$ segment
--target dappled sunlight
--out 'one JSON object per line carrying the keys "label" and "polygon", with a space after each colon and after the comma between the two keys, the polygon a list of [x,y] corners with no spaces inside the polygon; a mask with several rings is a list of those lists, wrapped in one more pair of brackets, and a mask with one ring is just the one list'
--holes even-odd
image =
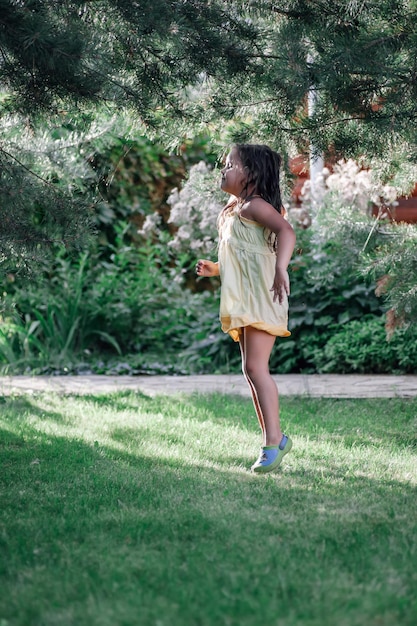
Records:
{"label": "dappled sunlight", "polygon": [[[107,396],[67,397],[64,404],[59,396],[52,394],[43,394],[26,399],[20,398],[9,400],[19,406],[19,418],[16,422],[16,428],[28,426],[47,437],[58,436],[82,441],[97,448],[118,452],[142,459],[149,463],[177,463],[183,466],[216,470],[232,474],[245,475],[256,456],[260,443],[260,434],[250,401],[240,398],[225,400],[220,394],[211,394],[206,397],[195,395],[175,398],[163,396],[151,398],[137,393],[123,392]],[[293,432],[294,448],[278,473],[273,476],[282,477],[288,470],[288,476],[298,476],[298,487],[309,491],[319,488],[339,487],[355,478],[365,478],[379,482],[396,482],[413,485],[417,483],[414,441],[409,433],[383,439],[382,433],[367,432],[363,422],[360,428],[335,425],[324,416],[304,415],[295,421],[291,402],[286,401],[289,425]],[[344,404],[329,400],[328,404],[333,414],[335,405],[339,411]],[[311,432],[304,435],[296,433],[305,431],[309,424]],[[304,486],[302,477],[308,476]]]}
{"label": "dappled sunlight", "polygon": [[[232,454],[239,458],[242,444],[246,444],[249,452],[254,445],[258,447],[259,437],[255,418],[253,420],[254,432],[250,433],[245,425],[242,434],[242,422],[233,415],[229,418],[217,418],[211,406],[200,401],[199,410],[188,399],[179,400],[164,398],[157,400],[132,393],[110,396],[108,403],[104,403],[101,398],[67,398],[63,411],[60,398],[51,394],[33,398],[25,404],[24,414],[26,423],[47,435],[60,435],[85,441],[93,444],[97,442],[115,450],[126,451],[133,455],[145,453],[147,457],[166,459],[183,458],[190,461],[215,453],[218,458]],[[235,445],[239,451],[235,453]]]}
{"label": "dappled sunlight", "polygon": [[[356,441],[350,431],[345,435],[330,428],[326,436],[323,422],[318,433],[313,427],[311,435],[293,435],[294,447],[277,472],[267,476],[252,475],[249,470],[259,450],[260,438],[250,403],[240,399],[240,406],[222,406],[223,412],[232,416],[217,418],[217,408],[200,398],[177,400],[153,399],[131,393],[111,396],[107,399],[69,397],[64,401],[54,394],[17,400],[19,418],[8,423],[7,412],[3,421],[10,435],[22,436],[24,442],[30,441],[54,447],[57,441],[66,448],[84,446],[92,453],[87,465],[105,476],[110,471],[109,480],[114,481],[119,470],[115,468],[121,463],[140,483],[146,471],[146,483],[161,476],[156,489],[165,491],[167,473],[178,473],[207,486],[212,484],[214,491],[211,497],[220,498],[222,506],[238,515],[242,502],[249,503],[259,491],[271,490],[271,499],[262,502],[263,515],[275,515],[282,499],[297,502],[297,493],[304,499],[303,507],[308,506],[324,519],[355,519],[371,512],[377,497],[377,516],[381,517],[379,499],[388,494],[390,498],[396,485],[404,489],[414,488],[417,482],[414,448],[396,447],[391,438],[383,444],[368,439],[363,428]],[[281,519],[296,520],[298,509],[286,506],[280,513]],[[35,471],[45,466],[37,451],[34,455]],[[194,502],[207,503],[201,492]],[[223,494],[235,494],[231,500],[223,501]],[[210,506],[217,510],[217,505],[211,501]],[[246,510],[244,515],[253,515]]]}
{"label": "dappled sunlight", "polygon": [[391,445],[391,441],[386,441],[384,445],[372,446],[360,439],[355,446],[349,442],[345,444],[343,437],[333,440],[330,433],[327,440],[315,441],[309,437],[298,437],[293,452],[299,459],[299,467],[304,467],[322,480],[335,483],[347,480],[353,477],[364,477],[382,482],[398,481],[413,484],[417,484],[416,458],[413,448],[401,451]]}

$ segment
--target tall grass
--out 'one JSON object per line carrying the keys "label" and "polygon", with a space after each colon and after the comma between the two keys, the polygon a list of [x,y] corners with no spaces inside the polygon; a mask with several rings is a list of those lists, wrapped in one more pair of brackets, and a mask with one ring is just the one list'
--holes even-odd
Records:
{"label": "tall grass", "polygon": [[294,440],[294,448],[277,474],[260,477],[247,471],[258,452],[259,434],[250,401],[241,397],[209,396],[146,397],[132,392],[106,396],[72,397],[45,395],[2,399],[0,424],[1,484],[0,523],[0,626],[241,626],[413,626],[417,621],[416,444],[417,400],[312,400],[295,398],[283,400],[283,425]]}
{"label": "tall grass", "polygon": [[91,260],[86,253],[80,255],[77,265],[72,266],[69,261],[58,257],[56,261],[56,274],[50,279],[44,276],[38,287],[39,291],[32,285],[27,285],[24,291],[25,305],[21,312],[18,307],[11,307],[9,302],[9,314],[3,319],[0,331],[0,370],[4,373],[15,372],[21,370],[41,371],[45,369],[56,371],[66,371],[68,365],[85,353],[92,341],[100,341],[105,345],[110,345],[119,355],[121,351],[117,341],[104,329],[100,329],[95,318],[86,287],[91,279],[89,264]]}

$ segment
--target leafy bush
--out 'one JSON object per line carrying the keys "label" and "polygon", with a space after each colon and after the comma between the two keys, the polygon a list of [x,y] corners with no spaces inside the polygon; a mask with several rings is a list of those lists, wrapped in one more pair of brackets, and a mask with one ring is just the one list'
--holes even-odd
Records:
{"label": "leafy bush", "polygon": [[[191,294],[180,285],[194,257],[185,251],[179,252],[168,246],[174,227],[167,224],[169,213],[167,199],[172,190],[184,178],[186,161],[200,160],[205,139],[200,138],[191,143],[180,157],[171,155],[145,138],[124,141],[114,136],[104,143],[91,146],[89,160],[102,180],[102,201],[97,208],[98,240],[77,258],[69,258],[62,248],[56,251],[55,260],[45,260],[30,281],[18,275],[2,276],[2,335],[0,339],[0,362],[5,370],[74,371],[88,367],[85,362],[104,372],[108,362],[126,362],[126,369],[167,370],[166,362],[177,364],[177,352],[187,346],[186,327],[194,317]],[[164,221],[164,228],[157,239],[152,236],[140,237],[138,230],[146,214],[157,210]],[[98,148],[95,157],[90,157],[94,147]],[[154,363],[150,368],[149,359]]]}
{"label": "leafy bush", "polygon": [[91,256],[83,252],[75,263],[61,256],[57,257],[53,267],[46,265],[44,273],[35,280],[14,283],[12,292],[8,296],[9,303],[13,300],[14,308],[13,316],[6,317],[3,327],[7,332],[3,332],[0,350],[0,360],[10,369],[24,366],[28,369],[66,371],[76,356],[86,352],[93,344],[102,342],[120,353],[120,349],[116,339],[97,323],[95,312],[95,304],[89,296],[89,285],[94,283]]}
{"label": "leafy bush", "polygon": [[387,373],[411,373],[417,371],[417,329],[397,329],[388,342],[385,327],[385,319],[381,317],[368,316],[360,320],[353,320],[345,324],[339,329],[334,328],[334,333],[325,345],[324,350],[317,350],[314,356],[314,361],[318,372],[327,373],[374,373],[378,374]]}
{"label": "leafy bush", "polygon": [[383,311],[381,302],[374,293],[374,285],[368,284],[354,269],[348,259],[339,256],[337,247],[330,241],[322,241],[320,245],[316,242],[314,228],[304,230],[296,228],[297,236],[297,248],[290,265],[291,291],[289,313],[289,328],[293,334],[290,338],[279,340],[271,358],[271,369],[281,373],[298,372],[311,373],[316,371],[316,354],[323,349],[334,333],[335,328],[352,320],[359,319],[368,314],[372,314],[380,317]]}
{"label": "leafy bush", "polygon": [[36,281],[11,284],[3,305],[13,302],[13,313],[4,316],[0,344],[0,362],[4,371],[73,372],[90,370],[102,373],[110,370],[118,373],[202,372],[224,367],[229,362],[228,347],[218,328],[218,294],[209,292],[194,294],[175,279],[175,271],[169,249],[148,244],[140,248],[124,242],[126,225],[119,225],[115,244],[106,248],[106,256],[93,251],[82,254],[76,262],[59,256],[53,266],[46,265],[43,275]]}
{"label": "leafy bush", "polygon": [[[335,166],[332,174],[325,168],[321,182],[321,198],[319,208],[313,208],[314,245],[320,248],[325,241],[338,251],[334,258],[336,266],[344,262],[351,268],[379,285],[379,293],[389,311],[388,334],[398,327],[415,325],[417,318],[417,292],[415,279],[417,268],[417,228],[415,224],[409,224],[392,222],[390,218],[390,208],[396,205],[396,197],[410,192],[410,182],[416,180],[416,164],[410,165],[408,170],[394,176],[392,172],[374,171],[362,168],[350,159],[348,162],[341,161]],[[311,200],[307,188],[306,199],[307,208]],[[371,216],[372,210],[378,208],[377,218]],[[389,181],[390,184],[383,184],[382,180]]]}
{"label": "leafy bush", "polygon": [[[196,257],[205,254],[215,259],[216,218],[221,198],[213,200],[214,172],[201,164],[193,168],[182,190],[170,195],[171,217],[162,225],[150,216],[135,237],[131,237],[132,222],[129,217],[111,224],[112,238],[99,238],[96,246],[72,260],[60,251],[53,264],[45,262],[43,273],[37,281],[21,283],[18,277],[2,285],[3,303],[9,313],[4,313],[0,343],[0,366],[9,371],[125,373],[223,373],[240,371],[240,352],[238,346],[221,331],[219,321],[219,279],[196,279],[194,269]],[[308,230],[297,227],[297,249],[290,266],[291,284],[289,326],[293,336],[277,340],[271,359],[271,370],[278,373],[416,372],[416,338],[412,332],[395,331],[389,344],[385,337],[383,301],[375,295],[375,285],[359,273],[361,247],[370,240],[369,219],[364,212],[338,204],[333,196],[324,203]]]}
{"label": "leafy bush", "polygon": [[113,141],[105,146],[99,146],[92,161],[100,181],[99,186],[101,200],[97,206],[96,219],[101,241],[114,242],[116,234],[114,228],[121,220],[130,224],[128,234],[131,240],[141,243],[142,239],[138,234],[148,216],[151,221],[156,220],[161,229],[166,233],[172,233],[173,229],[168,223],[170,216],[169,196],[175,188],[179,187],[186,177],[188,166],[201,160],[203,152],[209,159],[208,137],[200,136],[183,144],[180,153],[174,154],[168,152],[163,146],[144,137],[130,137],[113,135]]}

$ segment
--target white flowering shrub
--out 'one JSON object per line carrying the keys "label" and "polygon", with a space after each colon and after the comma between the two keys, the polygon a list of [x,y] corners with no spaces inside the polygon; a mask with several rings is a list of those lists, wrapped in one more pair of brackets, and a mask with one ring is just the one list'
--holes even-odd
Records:
{"label": "white flowering shrub", "polygon": [[[342,206],[356,208],[364,213],[368,213],[372,206],[383,207],[394,206],[400,191],[396,187],[384,184],[379,181],[371,169],[364,169],[353,159],[338,161],[332,171],[325,167],[315,183],[316,203],[319,198],[321,203],[325,203],[329,196],[335,198]],[[311,186],[310,181],[306,181],[302,191],[302,203],[303,207],[311,206]]]}
{"label": "white flowering shrub", "polygon": [[162,222],[162,218],[160,214],[155,212],[147,215],[141,229],[137,233],[146,238],[150,237],[153,234],[157,231]]}
{"label": "white flowering shrub", "polygon": [[169,247],[178,253],[192,251],[196,256],[211,255],[216,250],[217,238],[217,219],[223,205],[226,204],[227,198],[219,188],[219,174],[211,169],[203,161],[191,167],[189,177],[183,186],[181,190],[175,189],[168,198],[168,203],[171,208],[169,223],[174,224],[178,229],[169,243]]}
{"label": "white flowering shrub", "polygon": [[[203,255],[211,255],[216,252],[217,238],[217,218],[222,208],[227,203],[227,197],[219,188],[219,173],[211,169],[204,161],[190,167],[189,176],[180,190],[176,188],[171,193],[167,201],[170,208],[170,215],[167,224],[172,224],[175,228],[167,243],[169,249],[174,256],[191,253],[193,258]],[[153,238],[166,241],[161,232],[162,222],[162,216],[156,212],[146,216],[144,223],[138,233],[146,238]]]}
{"label": "white flowering shrub", "polygon": [[188,179],[184,183],[181,189],[174,189],[167,200],[170,210],[169,218],[166,222],[158,212],[148,215],[138,233],[147,240],[151,242],[154,256],[159,259],[159,264],[174,282],[181,284],[186,283],[190,278],[190,272],[195,276],[194,267],[197,259],[205,257],[217,260],[217,217],[229,198],[220,189],[220,173],[210,168],[203,160],[190,168]]}

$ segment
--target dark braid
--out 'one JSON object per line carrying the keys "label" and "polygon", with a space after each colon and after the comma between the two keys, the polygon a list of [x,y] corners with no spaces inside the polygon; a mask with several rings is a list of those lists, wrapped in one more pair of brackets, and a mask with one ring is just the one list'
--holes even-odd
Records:
{"label": "dark braid", "polygon": [[259,144],[237,144],[235,147],[243,166],[248,169],[248,187],[251,183],[255,185],[254,194],[260,195],[263,199],[270,203],[280,214],[281,212],[282,203],[279,180],[280,176],[281,158],[279,154],[265,145]]}

